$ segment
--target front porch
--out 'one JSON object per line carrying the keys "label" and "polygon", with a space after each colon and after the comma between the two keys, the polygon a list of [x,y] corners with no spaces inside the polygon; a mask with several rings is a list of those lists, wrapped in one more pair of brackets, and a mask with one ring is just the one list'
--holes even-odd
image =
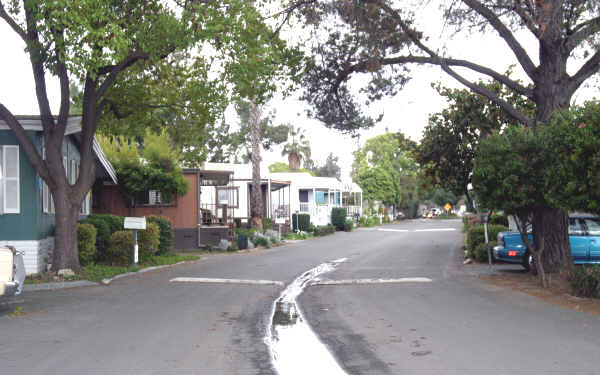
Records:
{"label": "front porch", "polygon": [[362,193],[345,192],[339,189],[331,189],[313,188],[311,189],[299,189],[299,207],[298,212],[301,213],[309,214],[311,218],[311,222],[315,225],[326,225],[331,223],[331,212],[333,207],[342,207],[347,209],[347,216],[353,218],[362,216],[362,205],[358,204],[362,201]]}

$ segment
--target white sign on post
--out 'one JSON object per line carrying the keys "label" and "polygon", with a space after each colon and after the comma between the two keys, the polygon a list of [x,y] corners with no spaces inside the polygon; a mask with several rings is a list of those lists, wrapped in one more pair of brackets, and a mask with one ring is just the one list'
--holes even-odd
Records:
{"label": "white sign on post", "polygon": [[146,218],[144,217],[126,217],[124,221],[124,229],[132,229],[145,230],[146,228]]}

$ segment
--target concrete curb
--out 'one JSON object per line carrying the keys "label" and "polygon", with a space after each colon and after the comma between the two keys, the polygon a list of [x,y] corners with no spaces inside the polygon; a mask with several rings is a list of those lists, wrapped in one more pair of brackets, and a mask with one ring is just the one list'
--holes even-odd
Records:
{"label": "concrete curb", "polygon": [[33,284],[25,284],[23,288],[23,292],[39,291],[46,290],[54,290],[70,288],[89,286],[96,286],[101,284],[94,282],[86,280],[78,280],[76,281],[70,281],[56,282]]}
{"label": "concrete curb", "polygon": [[164,265],[158,266],[148,267],[135,272],[130,272],[122,274],[117,275],[112,278],[108,278],[101,280],[101,284],[105,285],[109,285],[113,281],[122,278],[137,275],[156,270],[158,270],[172,267],[177,265],[189,263],[193,263],[203,259],[204,258],[200,258],[192,261],[183,261],[168,265]]}

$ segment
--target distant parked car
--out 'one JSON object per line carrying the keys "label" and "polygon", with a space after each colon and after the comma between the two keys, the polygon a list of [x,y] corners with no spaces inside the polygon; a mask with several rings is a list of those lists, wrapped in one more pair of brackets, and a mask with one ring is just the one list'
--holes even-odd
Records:
{"label": "distant parked car", "polygon": [[12,247],[0,247],[0,298],[13,296],[21,293],[25,278],[25,270],[22,253],[18,252]]}
{"label": "distant parked car", "polygon": [[[600,264],[600,218],[592,215],[574,215],[569,215],[569,237],[572,256],[575,264]],[[533,263],[533,258],[527,249],[522,240],[519,232],[500,232],[497,237],[498,245],[493,248],[495,258],[504,262],[521,264],[525,269],[529,270]],[[529,239],[533,244],[533,236],[529,234]]]}

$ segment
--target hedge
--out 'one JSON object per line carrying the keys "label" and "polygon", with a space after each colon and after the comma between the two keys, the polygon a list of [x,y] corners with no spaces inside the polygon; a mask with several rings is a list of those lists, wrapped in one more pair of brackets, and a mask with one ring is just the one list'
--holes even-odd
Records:
{"label": "hedge", "polygon": [[575,265],[575,271],[570,281],[571,290],[574,295],[585,297],[600,298],[600,266],[596,265]]}
{"label": "hedge", "polygon": [[262,220],[263,230],[272,229],[273,229],[273,223],[271,219],[269,218],[262,218]]}
{"label": "hedge", "polygon": [[[485,234],[483,225],[477,225],[470,228],[467,232],[466,241],[467,251],[468,257],[477,260],[476,255],[481,253],[481,246],[478,250],[478,248],[481,244],[485,244]],[[488,229],[489,239],[490,242],[495,241],[499,232],[509,231],[507,227],[499,225],[488,225]],[[487,248],[485,258],[487,260]]]}
{"label": "hedge", "polygon": [[96,244],[95,261],[102,261],[108,259],[108,253],[109,241],[112,233],[110,227],[109,223],[103,218],[99,217],[95,215],[90,215],[88,218],[79,223],[84,224],[88,224],[93,226],[96,230]]}
{"label": "hedge", "polygon": [[309,231],[310,227],[310,215],[308,214],[293,214],[292,217],[293,230],[295,231],[299,230],[302,231]]}
{"label": "hedge", "polygon": [[[132,231],[128,230],[114,232],[110,237],[108,251],[108,261],[113,264],[124,265],[130,265],[133,261],[132,255],[133,237]],[[150,257],[156,254],[158,250],[160,231],[158,225],[154,223],[148,223],[146,231],[138,231],[138,260],[142,263]]]}
{"label": "hedge", "polygon": [[501,214],[494,214],[490,216],[489,220],[489,224],[492,225],[500,225],[508,227],[509,223],[508,224],[508,219],[505,215]]}
{"label": "hedge", "polygon": [[347,214],[347,209],[342,207],[333,207],[331,213],[331,220],[332,224],[336,229],[340,231],[344,230],[344,224],[346,220]]}
{"label": "hedge", "polygon": [[84,223],[77,223],[77,233],[78,249],[79,261],[81,266],[85,266],[93,263],[95,259],[96,253],[96,242],[97,230],[93,225]]}
{"label": "hedge", "polygon": [[166,254],[172,250],[173,243],[174,239],[174,234],[173,225],[169,219],[165,217],[157,216],[149,216],[146,218],[148,223],[154,223],[158,225],[160,231],[159,238],[158,255]]}

